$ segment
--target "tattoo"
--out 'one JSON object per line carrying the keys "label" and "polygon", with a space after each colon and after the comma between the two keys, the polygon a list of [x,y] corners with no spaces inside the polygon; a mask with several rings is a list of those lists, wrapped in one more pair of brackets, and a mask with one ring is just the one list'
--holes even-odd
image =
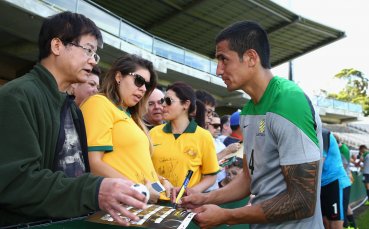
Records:
{"label": "tattoo", "polygon": [[277,222],[301,219],[309,217],[314,214],[317,194],[317,186],[319,167],[319,161],[295,165],[282,166],[282,172],[284,176],[287,187],[287,191],[278,195],[271,199],[261,203],[261,206],[269,222]]}

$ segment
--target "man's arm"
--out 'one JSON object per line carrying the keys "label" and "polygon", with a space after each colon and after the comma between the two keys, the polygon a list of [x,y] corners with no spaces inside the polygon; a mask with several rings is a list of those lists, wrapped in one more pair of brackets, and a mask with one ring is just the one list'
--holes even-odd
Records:
{"label": "man's arm", "polygon": [[316,202],[317,188],[319,165],[319,161],[295,165],[282,166],[282,171],[284,175],[287,186],[287,191],[271,199],[265,201],[259,204],[233,209],[223,209],[213,205],[204,205],[194,210],[197,214],[195,218],[201,227],[209,227],[221,224],[236,224],[249,223],[253,224],[268,223],[275,223],[283,221],[294,220],[305,218],[312,216],[314,213]]}
{"label": "man's arm", "polygon": [[[93,210],[98,209],[97,194],[102,178],[86,174],[76,178],[68,178],[61,172],[52,172],[51,167],[54,157],[51,151],[55,150],[52,146],[57,136],[53,135],[59,127],[55,125],[55,121],[48,121],[53,114],[45,114],[38,106],[43,102],[42,98],[35,98],[31,96],[26,97],[21,93],[26,93],[20,89],[16,90],[12,93],[4,89],[0,95],[0,143],[1,147],[0,160],[0,204],[4,209],[10,213],[22,215],[27,215],[30,217],[71,217],[85,214]],[[51,130],[46,132],[43,130]]]}
{"label": "man's arm", "polygon": [[[53,152],[43,150],[53,148],[47,147],[56,136],[41,130],[56,128],[59,126],[52,126],[53,122],[45,122],[43,117],[52,114],[44,114],[36,106],[32,107],[30,103],[37,103],[36,99],[29,98],[23,99],[15,95],[0,93],[0,144],[2,148],[0,152],[0,200],[1,212],[12,217],[8,220],[0,217],[0,225],[6,225],[44,218],[66,218],[79,216],[100,209],[112,213],[115,219],[118,211],[127,216],[136,219],[136,217],[129,213],[123,208],[121,204],[129,204],[138,208],[142,208],[146,205],[142,202],[145,197],[129,188],[130,183],[121,179],[113,179],[98,177],[88,173],[75,178],[66,177],[62,171],[54,172],[48,167],[53,161]],[[127,222],[122,222],[118,218],[119,223],[127,226]],[[43,144],[39,144],[39,138]]]}
{"label": "man's arm", "polygon": [[314,214],[317,195],[319,165],[319,161],[294,165],[282,166],[282,170],[287,186],[287,191],[269,200],[265,201],[260,204],[266,217],[268,222],[275,222],[300,219],[309,217]]}
{"label": "man's arm", "polygon": [[247,164],[247,160],[245,154],[243,157],[243,172],[237,175],[230,183],[223,187],[217,190],[213,191],[209,193],[209,197],[204,204],[217,204],[217,205],[229,202],[240,200],[250,195],[251,193],[250,189],[251,181]]}
{"label": "man's arm", "polygon": [[227,224],[248,223],[275,223],[285,221],[303,219],[311,216],[314,214],[317,196],[317,187],[319,167],[319,161],[313,162],[294,165],[282,166],[282,172],[284,176],[287,187],[286,191],[278,195],[273,198],[252,206],[239,209],[240,210],[235,209],[234,211],[230,210],[230,218],[234,218],[234,220],[231,219],[227,220]]}
{"label": "man's arm", "polygon": [[246,197],[250,195],[250,178],[247,166],[247,161],[244,155],[243,164],[243,172],[239,174],[228,184],[224,187],[207,193],[187,193],[188,196],[183,197],[181,201],[183,206],[187,208],[193,208],[198,207],[204,204],[221,204],[234,201],[239,200]]}
{"label": "man's arm", "polygon": [[218,161],[225,157],[226,156],[233,153],[237,152],[237,149],[238,151],[240,147],[240,143],[233,143],[229,145],[225,148],[219,152],[217,153],[217,157]]}

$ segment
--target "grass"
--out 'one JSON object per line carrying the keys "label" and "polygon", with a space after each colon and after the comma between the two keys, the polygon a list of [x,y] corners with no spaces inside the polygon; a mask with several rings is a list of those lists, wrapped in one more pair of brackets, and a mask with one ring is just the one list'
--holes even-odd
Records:
{"label": "grass", "polygon": [[369,207],[366,207],[367,209],[359,214],[360,215],[356,216],[356,219],[355,220],[358,228],[363,229],[368,228],[369,226]]}

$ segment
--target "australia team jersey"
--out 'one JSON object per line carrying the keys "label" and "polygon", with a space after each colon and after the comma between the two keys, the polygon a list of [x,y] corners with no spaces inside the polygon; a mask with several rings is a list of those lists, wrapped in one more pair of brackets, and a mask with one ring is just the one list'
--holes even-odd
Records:
{"label": "australia team jersey", "polygon": [[145,179],[153,182],[159,180],[156,173],[151,160],[150,149],[150,143],[147,135],[139,127],[134,121],[130,115],[117,107],[103,95],[94,95],[87,100],[81,107],[85,121],[88,145],[88,151],[101,151],[105,152],[102,160],[129,179],[137,183],[145,183]]}
{"label": "australia team jersey", "polygon": [[210,133],[210,132],[200,127],[192,120],[182,135],[177,136],[172,133],[172,128],[170,122],[153,128],[150,133],[154,148],[152,158],[154,166],[158,174],[166,178],[176,187],[180,187],[185,179],[188,170],[192,170],[193,174],[187,187],[192,187],[198,184],[204,175],[213,175],[217,173],[219,169],[213,138]]}
{"label": "australia team jersey", "polygon": [[[282,173],[281,166],[300,164],[312,162],[321,160],[322,145],[321,128],[321,124],[319,116],[314,110],[310,101],[299,87],[294,83],[285,79],[273,76],[258,104],[254,104],[251,99],[244,107],[241,113],[240,120],[240,126],[243,130],[244,144],[244,149],[251,178],[251,193],[256,196],[252,200],[252,204],[256,204],[270,199],[283,192],[286,192],[286,183]],[[277,224],[268,224],[252,225],[253,228],[323,228],[320,206],[320,186],[321,164],[318,174],[315,215],[311,217],[300,220],[290,221]]]}

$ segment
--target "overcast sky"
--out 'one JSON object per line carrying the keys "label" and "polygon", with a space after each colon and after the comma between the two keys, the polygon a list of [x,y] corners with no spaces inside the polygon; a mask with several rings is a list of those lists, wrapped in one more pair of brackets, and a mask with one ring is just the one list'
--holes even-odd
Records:
{"label": "overcast sky", "polygon": [[[273,0],[273,1],[297,14],[306,18],[342,31],[346,32],[346,37],[340,40],[325,46],[296,59],[293,61],[295,81],[310,95],[318,93],[322,89],[332,92],[336,92],[339,87],[343,87],[341,83],[336,80],[333,80],[333,76],[345,68],[353,68],[359,70],[369,79],[369,0],[363,0]],[[283,64],[272,69],[273,74],[285,77],[288,77],[288,64]]]}

